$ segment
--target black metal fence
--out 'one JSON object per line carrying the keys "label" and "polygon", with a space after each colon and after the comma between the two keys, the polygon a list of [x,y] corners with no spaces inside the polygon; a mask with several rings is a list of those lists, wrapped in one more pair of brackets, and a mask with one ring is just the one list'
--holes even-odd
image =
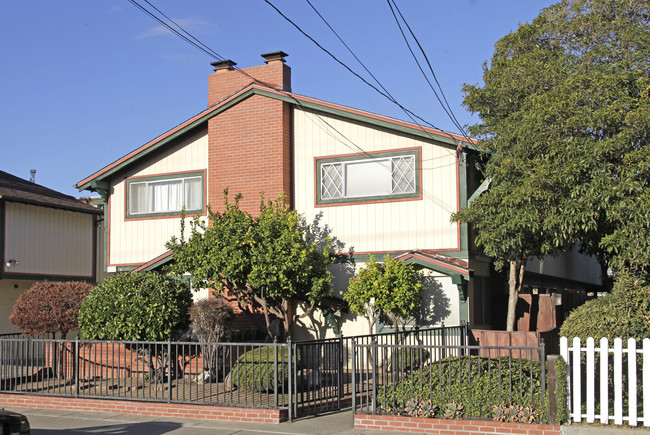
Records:
{"label": "black metal fence", "polygon": [[[436,358],[443,358],[467,342],[467,325],[461,325],[352,337],[343,337],[321,340],[281,343],[128,342],[122,341],[60,340],[19,336],[0,337],[0,391],[21,394],[35,394],[145,401],[203,404],[208,405],[288,409],[289,418],[343,408],[351,404],[356,361],[368,357],[370,343],[389,348],[397,346],[419,346],[438,347]],[[372,360],[379,363],[386,360],[388,354],[381,352]],[[356,380],[363,379],[363,373],[357,373]],[[365,351],[366,357],[354,355]]]}
{"label": "black metal fence", "polygon": [[530,422],[548,421],[545,352],[544,344],[538,347],[515,347],[421,344],[387,344],[376,341],[360,343],[353,339],[352,352],[355,357],[352,362],[352,408],[355,413],[386,413],[422,417],[465,418],[492,418],[503,421]]}

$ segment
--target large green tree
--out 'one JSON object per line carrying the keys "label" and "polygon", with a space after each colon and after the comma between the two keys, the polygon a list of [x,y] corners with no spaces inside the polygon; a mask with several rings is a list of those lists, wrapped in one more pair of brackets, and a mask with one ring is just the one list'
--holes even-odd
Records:
{"label": "large green tree", "polygon": [[477,234],[477,242],[498,264],[510,263],[510,300],[507,326],[510,331],[514,324],[514,308],[526,261],[531,256],[543,257],[565,251],[575,245],[598,258],[604,271],[610,266],[626,266],[642,274],[650,263],[650,193],[648,186],[650,171],[650,154],[647,147],[650,134],[650,5],[643,0],[566,0],[541,11],[540,16],[497,41],[491,62],[484,65],[483,85],[466,85],[464,103],[469,110],[479,115],[481,122],[469,128],[484,148],[483,174],[490,180],[490,188],[454,217],[458,221],[471,222]]}
{"label": "large green tree", "polygon": [[[259,215],[254,216],[239,207],[241,195],[237,195],[234,203],[229,203],[226,191],[224,212],[209,211],[207,223],[198,218],[192,221],[188,239],[184,241],[184,233],[180,239],[173,238],[167,245],[174,253],[173,271],[179,274],[190,273],[198,286],[212,288],[236,297],[239,304],[243,309],[261,307],[265,316],[268,335],[274,336],[271,326],[271,313],[282,321],[284,335],[289,334],[295,319],[311,314],[325,298],[332,294],[331,275],[327,267],[332,262],[329,252],[331,245],[329,238],[319,242],[310,238],[310,229],[303,222],[301,215],[284,204],[282,198],[275,201],[262,201]],[[299,305],[303,306],[304,312],[298,316],[297,309]]]}

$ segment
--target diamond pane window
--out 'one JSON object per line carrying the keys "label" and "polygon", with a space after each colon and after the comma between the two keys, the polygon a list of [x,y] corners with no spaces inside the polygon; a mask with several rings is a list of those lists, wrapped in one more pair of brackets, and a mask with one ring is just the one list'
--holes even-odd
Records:
{"label": "diamond pane window", "polygon": [[333,203],[389,199],[415,198],[419,196],[419,148],[414,150],[358,155],[344,157],[317,159],[317,166],[319,173],[319,187],[317,203]]}

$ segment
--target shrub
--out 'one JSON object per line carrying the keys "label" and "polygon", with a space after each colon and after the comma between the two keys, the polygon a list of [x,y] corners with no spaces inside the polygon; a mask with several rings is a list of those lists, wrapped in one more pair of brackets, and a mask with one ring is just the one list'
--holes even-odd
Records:
{"label": "shrub", "polygon": [[189,328],[189,319],[188,310],[192,302],[191,293],[187,284],[171,277],[152,272],[146,273],[123,273],[107,278],[89,293],[84,300],[79,313],[79,326],[85,337],[92,340],[157,341],[167,340],[169,337],[176,338]]}
{"label": "shrub", "polygon": [[567,423],[569,419],[568,407],[567,372],[567,365],[563,358],[557,358],[556,363],[556,375],[557,379],[556,384],[556,395],[557,421],[559,424],[563,424]]}
{"label": "shrub", "polygon": [[[541,414],[542,403],[546,403],[547,397],[541,398],[541,363],[527,360],[511,359],[505,357],[492,359],[474,356],[462,356],[443,359],[416,370],[397,381],[379,389],[376,401],[380,407],[390,410],[403,409],[405,404],[411,399],[428,402],[442,411],[443,415],[460,415],[477,418],[493,418],[493,407],[503,404],[510,406],[517,405],[524,407],[531,405],[533,411]],[[533,388],[532,401],[530,389],[532,384]]]}
{"label": "shrub", "polygon": [[221,295],[201,300],[193,304],[189,310],[189,314],[193,329],[197,336],[198,342],[217,342],[222,340],[229,330],[234,314],[232,309]]}
{"label": "shrub", "polygon": [[285,346],[263,346],[247,352],[240,356],[231,371],[232,383],[239,388],[254,391],[276,391],[275,378],[276,356],[277,353],[277,386],[286,386],[288,382],[289,370],[289,361],[288,348]]}
{"label": "shrub", "polygon": [[642,339],[650,336],[650,287],[646,281],[624,272],[617,276],[614,288],[611,294],[590,301],[572,311],[561,327],[560,334],[571,340],[575,337],[580,337],[583,342],[589,337],[593,337],[598,341],[601,337],[612,338],[620,337],[624,340],[629,338]]}
{"label": "shrub", "polygon": [[34,283],[32,287],[21,295],[15,304],[9,319],[11,323],[15,325],[22,331],[31,335],[60,333],[63,339],[69,331],[77,329],[79,312],[83,300],[92,289],[92,285],[84,282],[57,282],[43,281]]}
{"label": "shrub", "polygon": [[430,356],[430,352],[426,349],[410,348],[406,348],[402,347],[391,354],[391,367],[397,371],[411,371],[417,369],[428,360]]}

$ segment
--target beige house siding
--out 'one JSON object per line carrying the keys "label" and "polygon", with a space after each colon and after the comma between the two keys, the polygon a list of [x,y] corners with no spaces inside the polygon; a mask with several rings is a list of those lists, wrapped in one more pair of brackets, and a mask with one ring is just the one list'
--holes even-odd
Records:
{"label": "beige house siding", "polygon": [[[180,234],[180,220],[178,216],[158,218],[126,219],[126,179],[133,177],[154,176],[196,171],[206,171],[208,162],[208,139],[206,129],[149,160],[143,165],[127,173],[112,184],[109,208],[110,223],[109,232],[109,266],[136,265],[146,262],[165,252],[165,244],[171,236]],[[204,180],[204,198],[207,197],[208,182],[206,173]]]}
{"label": "beige house siding", "polygon": [[6,263],[2,265],[6,273],[17,274],[89,278],[93,276],[94,223],[92,214],[57,209],[7,201],[5,205],[6,215],[6,227],[4,251],[6,260],[13,259],[19,262],[7,269]]}
{"label": "beige house siding", "polygon": [[[406,135],[304,109],[294,109],[294,141],[295,207],[311,222],[319,213],[323,213],[321,225],[328,225],[336,238],[344,243],[347,250],[353,246],[356,252],[371,252],[416,249],[458,249],[458,226],[449,222],[451,213],[457,210],[457,176],[456,153],[453,148],[434,144]],[[411,199],[402,201],[321,206],[316,204],[315,195],[316,175],[315,158],[397,150],[406,148],[421,148],[422,172],[422,199]]]}

